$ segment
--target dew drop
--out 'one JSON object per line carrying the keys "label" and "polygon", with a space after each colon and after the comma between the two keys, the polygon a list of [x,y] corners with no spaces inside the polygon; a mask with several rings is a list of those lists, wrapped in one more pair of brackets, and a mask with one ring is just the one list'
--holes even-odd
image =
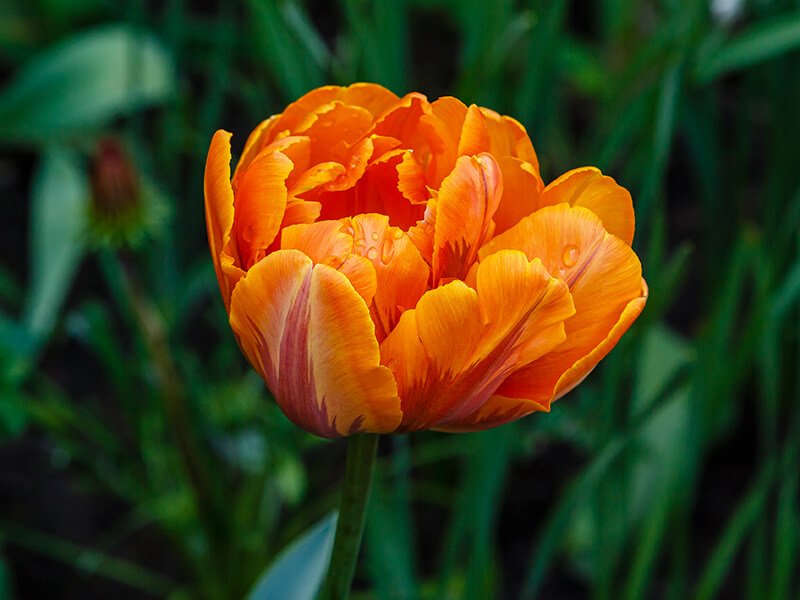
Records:
{"label": "dew drop", "polygon": [[372,239],[376,242],[379,238],[379,234],[375,231],[374,230],[371,234]]}
{"label": "dew drop", "polygon": [[255,233],[254,229],[252,225],[248,225],[244,227],[242,232],[242,236],[246,242],[252,243],[255,237]]}
{"label": "dew drop", "polygon": [[384,264],[388,264],[392,260],[395,251],[393,239],[386,238],[383,243],[381,250],[381,260]]}
{"label": "dew drop", "polygon": [[404,232],[400,229],[399,228],[394,231],[393,235],[395,239],[399,240],[403,238]]}
{"label": "dew drop", "polygon": [[566,275],[566,271],[567,270],[562,267],[558,267],[555,269],[555,273],[553,273],[554,276],[559,279],[563,279]]}
{"label": "dew drop", "polygon": [[373,246],[368,249],[367,253],[367,257],[372,260],[373,260],[377,257],[378,253],[378,252],[377,248]]}
{"label": "dew drop", "polygon": [[576,245],[569,244],[564,247],[562,256],[562,260],[566,268],[572,268],[577,262],[580,254],[579,249]]}

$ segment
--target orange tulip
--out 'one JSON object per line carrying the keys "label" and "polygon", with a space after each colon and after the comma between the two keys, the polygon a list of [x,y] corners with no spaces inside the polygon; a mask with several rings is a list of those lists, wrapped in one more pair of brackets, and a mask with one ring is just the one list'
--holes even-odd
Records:
{"label": "orange tulip", "polygon": [[241,349],[272,392],[284,413],[297,425],[320,436],[335,437],[360,432],[384,433],[422,430],[471,431],[497,426],[536,411],[549,411],[550,403],[574,388],[613,347],[642,310],[648,296],[639,261],[632,248],[634,217],[630,193],[593,167],[572,170],[544,187],[534,149],[522,125],[509,117],[447,97],[431,103],[417,92],[400,98],[376,84],[317,88],[261,124],[250,136],[231,179],[230,133],[218,131],[211,142],[205,174],[205,202],[209,242],[222,296]]}

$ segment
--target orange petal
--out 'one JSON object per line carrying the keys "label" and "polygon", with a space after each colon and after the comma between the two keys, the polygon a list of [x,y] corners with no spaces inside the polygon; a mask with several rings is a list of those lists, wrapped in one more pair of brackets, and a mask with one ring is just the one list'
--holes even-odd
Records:
{"label": "orange petal", "polygon": [[[484,152],[489,152],[491,142],[486,118],[480,108],[473,104],[468,108],[462,128],[458,148],[458,156],[465,156],[476,155]],[[502,156],[502,154],[495,154],[495,156]]]}
{"label": "orange petal", "polygon": [[345,175],[346,171],[345,167],[337,162],[329,161],[330,162],[319,163],[309,168],[301,174],[290,188],[289,193],[292,197],[297,197],[322,187],[336,180]]}
{"label": "orange petal", "polygon": [[503,176],[503,194],[498,208],[493,218],[496,224],[495,235],[499,234],[509,229],[523,218],[534,212],[539,206],[539,198],[544,186],[532,164],[510,156],[504,156],[498,160]]}
{"label": "orange petal", "polygon": [[259,124],[250,134],[246,142],[241,156],[237,164],[234,174],[234,180],[237,179],[241,171],[243,171],[270,141],[272,136],[276,131],[275,126],[281,115],[273,115]]}
{"label": "orange petal", "polygon": [[[374,213],[386,214],[392,224],[407,229],[424,214],[424,202],[427,198],[427,192],[424,186],[424,176],[415,161],[408,157],[409,151],[395,150],[385,154],[367,166],[361,177],[348,189],[337,192],[327,192],[316,196],[322,204],[321,219],[339,219],[359,214]],[[412,202],[405,194],[411,196],[417,203]],[[425,200],[421,200],[421,194],[425,194]]]}
{"label": "orange petal", "polygon": [[431,104],[432,111],[437,118],[441,120],[448,131],[457,132],[461,132],[468,111],[468,107],[456,97],[445,96],[438,99]]}
{"label": "orange petal", "polygon": [[230,177],[230,163],[231,159],[230,144],[231,134],[220,129],[213,136],[206,163],[204,183],[205,209],[208,239],[214,266],[226,310],[229,308],[231,291],[238,280],[243,275],[243,271],[234,265],[234,257],[229,250],[234,219],[234,197]]}
{"label": "orange petal", "polygon": [[459,155],[459,145],[462,129],[467,115],[468,107],[455,97],[441,97],[431,104],[433,115],[422,118],[431,122],[436,122],[441,134],[442,143],[435,153],[431,156],[426,171],[429,185],[436,189],[440,186],[441,182],[453,168]]}
{"label": "orange petal", "polygon": [[[423,94],[411,93],[402,98],[376,121],[371,133],[374,135],[392,138],[399,140],[403,148],[411,150],[418,164],[424,168],[429,184],[438,187],[438,183],[451,168],[455,161],[457,139],[452,133],[447,131],[443,122],[434,115],[431,105]],[[453,153],[445,160],[445,165],[441,168],[437,167],[442,156],[449,152]],[[440,173],[437,179],[436,172]]]}
{"label": "orange petal", "polygon": [[371,308],[379,342],[396,326],[403,311],[415,307],[427,288],[429,276],[429,269],[419,252],[402,229],[398,227],[390,227],[388,216],[377,214],[366,214],[354,217],[350,222],[353,229],[354,250],[371,261],[377,277],[377,290],[374,296],[374,304]]}
{"label": "orange petal", "polygon": [[414,309],[404,312],[396,328],[381,344],[382,361],[394,371],[402,401],[404,417],[401,430],[414,430],[454,423],[473,413],[488,400],[511,371],[551,350],[564,340],[564,322],[574,311],[570,296],[564,283],[550,276],[539,261],[529,262],[521,252],[507,251],[493,256],[481,263],[478,272],[478,290],[473,290],[460,281],[455,281],[425,293]]}
{"label": "orange petal", "polygon": [[343,88],[331,85],[314,89],[286,107],[282,114],[278,115],[277,123],[273,126],[275,131],[282,131],[287,130],[291,132],[296,132],[296,128],[300,125],[309,114],[317,110],[321,107],[329,104],[341,96]]}
{"label": "orange petal", "polygon": [[453,390],[454,382],[465,366],[479,340],[483,326],[477,293],[458,280],[425,293],[418,303],[416,308],[403,313],[397,326],[380,345],[382,361],[393,371],[402,401],[403,422],[402,430],[411,431],[429,428],[451,409],[456,402],[467,398],[457,390]]}
{"label": "orange petal", "polygon": [[431,264],[434,250],[434,237],[437,207],[437,197],[431,197],[428,202],[424,214],[423,219],[418,222],[408,230],[408,236],[420,253],[426,263]]}
{"label": "orange petal", "polygon": [[261,153],[241,175],[234,202],[235,210],[233,233],[242,267],[248,269],[265,255],[267,249],[276,237],[283,219],[287,200],[286,180],[293,167],[292,162],[284,155],[277,151],[269,154]]}
{"label": "orange petal", "polygon": [[341,100],[346,104],[356,105],[365,108],[375,117],[379,116],[396,103],[399,99],[397,95],[384,87],[373,83],[355,83],[344,89],[341,95]]}
{"label": "orange petal", "polygon": [[413,204],[425,204],[429,198],[427,191],[427,181],[424,173],[418,163],[414,160],[411,152],[407,151],[403,152],[401,161],[397,165],[398,181],[397,188],[408,201]]}
{"label": "orange petal", "polygon": [[339,221],[321,221],[317,223],[292,225],[283,229],[281,235],[281,249],[294,249],[299,250],[309,257],[316,264],[325,264],[343,273],[368,306],[372,303],[377,287],[376,272],[370,260],[353,254],[353,237],[349,230],[348,226]]}
{"label": "orange petal", "polygon": [[495,112],[488,109],[482,109],[486,117],[491,143],[491,148],[490,152],[496,156],[513,156],[531,164],[539,176],[539,162],[533,146],[525,128],[516,120],[508,116],[500,116]]}
{"label": "orange petal", "polygon": [[557,349],[511,375],[498,390],[499,395],[516,399],[527,399],[546,407],[569,387],[587,375],[594,366],[613,346],[641,309],[646,298],[642,285],[641,266],[636,255],[626,243],[605,231],[599,218],[586,208],[561,204],[539,210],[490,242],[479,253],[482,260],[501,249],[512,248],[522,250],[530,258],[539,257],[549,272],[569,284],[577,313],[565,322],[567,340]]}
{"label": "orange petal", "polygon": [[336,221],[323,221],[307,225],[296,225],[283,229],[281,247],[301,250],[316,263],[329,265],[345,274],[369,307],[376,327],[379,342],[395,327],[403,310],[414,307],[427,288],[429,268],[401,228],[390,227],[388,218],[384,215],[367,214]]}
{"label": "orange petal", "polygon": [[[336,101],[321,108],[308,116],[297,128],[295,132],[311,138],[311,164],[332,161],[348,166],[353,155],[352,149],[354,144],[371,128],[373,117],[366,109],[356,106],[346,105]],[[367,138],[361,142],[369,142],[369,150],[367,154],[367,159],[372,153],[371,139]]]}
{"label": "orange petal", "polygon": [[402,417],[394,380],[389,370],[379,364],[379,350],[367,308],[343,274],[325,265],[313,266],[310,258],[295,250],[279,250],[256,264],[237,285],[232,296],[230,318],[232,327],[247,358],[264,379],[287,417],[299,426],[322,437],[335,437],[360,432],[387,433],[395,430]]}
{"label": "orange petal", "polygon": [[620,238],[630,246],[634,237],[635,219],[631,196],[627,190],[617,184],[613,178],[603,175],[596,167],[583,167],[566,173],[548,185],[541,195],[540,206],[547,206],[565,202],[571,205],[586,207],[599,216],[606,230]]}
{"label": "orange petal", "polygon": [[550,407],[527,399],[509,398],[499,395],[494,395],[485,402],[478,410],[467,417],[457,421],[437,426],[433,429],[440,431],[455,433],[464,433],[484,430],[506,424],[538,411],[548,412]]}
{"label": "orange petal", "polygon": [[498,207],[503,190],[503,181],[499,165],[491,155],[483,154],[476,157],[460,157],[450,175],[445,178],[439,191],[436,209],[432,266],[434,286],[443,277],[463,278],[476,258],[478,249],[491,236],[494,226],[492,218]]}

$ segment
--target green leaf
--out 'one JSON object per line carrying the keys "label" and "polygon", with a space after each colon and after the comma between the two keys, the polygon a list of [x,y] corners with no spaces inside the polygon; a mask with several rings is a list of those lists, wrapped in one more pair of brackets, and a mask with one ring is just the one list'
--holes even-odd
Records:
{"label": "green leaf", "polygon": [[0,96],[0,137],[18,141],[42,142],[56,136],[69,136],[106,124],[113,118],[168,99],[175,89],[175,77],[172,59],[160,42],[152,36],[123,25],[115,25],[80,34],[49,49],[23,66]]}
{"label": "green leaf", "polygon": [[261,576],[247,596],[247,600],[280,600],[284,599],[301,600],[313,600],[318,592],[325,576],[330,559],[336,526],[337,515],[333,512],[296,540],[280,554]]}
{"label": "green leaf", "polygon": [[755,25],[737,38],[722,47],[717,43],[709,43],[702,48],[696,60],[695,77],[700,83],[707,83],[728,72],[748,67],[763,61],[773,59],[792,49],[800,47],[800,15],[795,14],[789,17],[783,16]]}
{"label": "green leaf", "polygon": [[41,339],[47,336],[54,324],[76,271],[85,251],[85,228],[87,212],[88,188],[86,176],[76,155],[61,148],[53,147],[46,152],[33,182],[31,217],[31,282],[23,321],[33,336]]}

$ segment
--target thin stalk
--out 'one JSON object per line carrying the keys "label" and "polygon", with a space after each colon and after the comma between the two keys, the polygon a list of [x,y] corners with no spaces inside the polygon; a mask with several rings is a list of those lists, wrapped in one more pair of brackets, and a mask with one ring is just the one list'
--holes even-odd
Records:
{"label": "thin stalk", "polygon": [[365,523],[379,436],[375,434],[356,434],[348,438],[347,456],[340,508],[330,565],[321,597],[327,600],[348,600]]}

